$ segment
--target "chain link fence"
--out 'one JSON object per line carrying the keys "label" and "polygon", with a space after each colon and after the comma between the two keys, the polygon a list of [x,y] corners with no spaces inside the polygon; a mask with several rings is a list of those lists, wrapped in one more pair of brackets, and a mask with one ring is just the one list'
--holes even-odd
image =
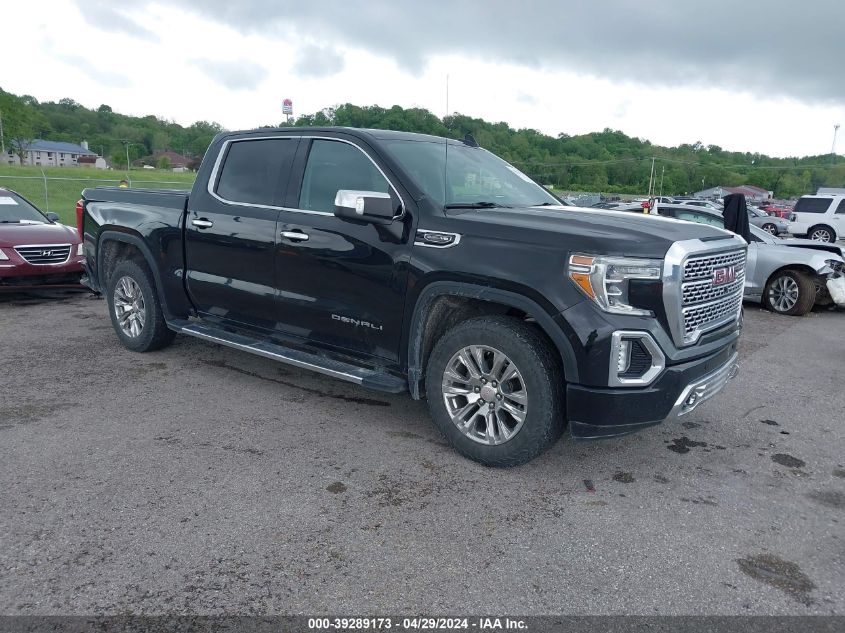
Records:
{"label": "chain link fence", "polygon": [[148,174],[127,172],[107,173],[107,178],[89,177],[59,176],[48,175],[42,171],[40,175],[9,175],[8,172],[0,174],[0,188],[12,189],[26,198],[45,212],[50,211],[57,213],[64,223],[75,224],[75,205],[84,189],[99,186],[120,186],[124,181],[128,187],[135,188],[170,189],[189,190],[193,184],[194,174],[184,174],[185,178],[173,179],[176,174],[162,174],[162,179],[150,179]]}

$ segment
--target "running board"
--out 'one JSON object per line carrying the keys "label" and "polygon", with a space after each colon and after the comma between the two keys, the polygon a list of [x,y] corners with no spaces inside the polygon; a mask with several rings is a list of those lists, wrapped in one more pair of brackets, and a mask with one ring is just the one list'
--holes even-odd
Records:
{"label": "running board", "polygon": [[354,365],[308,352],[302,351],[191,321],[183,320],[168,321],[168,327],[178,333],[191,336],[246,352],[357,384],[370,389],[391,393],[401,393],[407,391],[407,381],[387,373]]}

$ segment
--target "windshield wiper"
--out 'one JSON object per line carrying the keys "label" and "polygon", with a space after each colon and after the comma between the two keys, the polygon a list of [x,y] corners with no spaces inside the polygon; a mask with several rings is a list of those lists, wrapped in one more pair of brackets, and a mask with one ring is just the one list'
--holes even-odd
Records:
{"label": "windshield wiper", "polygon": [[505,205],[488,201],[478,201],[480,202],[462,203],[451,203],[444,206],[445,209],[476,209],[499,208],[505,208]]}
{"label": "windshield wiper", "polygon": [[536,207],[541,206],[559,206],[559,204],[557,204],[549,202],[543,202],[541,203],[529,205],[530,206]]}

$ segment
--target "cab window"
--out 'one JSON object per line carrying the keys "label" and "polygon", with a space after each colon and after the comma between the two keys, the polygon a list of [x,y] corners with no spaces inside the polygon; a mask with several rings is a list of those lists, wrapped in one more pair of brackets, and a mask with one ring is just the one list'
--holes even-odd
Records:
{"label": "cab window", "polygon": [[346,142],[319,139],[313,141],[304,172],[298,208],[331,213],[334,209],[334,204],[337,193],[340,189],[389,193],[389,186],[387,181],[369,158],[360,149]]}
{"label": "cab window", "polygon": [[720,228],[724,228],[724,222],[723,218],[710,214],[683,211],[679,211],[676,217],[680,219],[713,226]]}

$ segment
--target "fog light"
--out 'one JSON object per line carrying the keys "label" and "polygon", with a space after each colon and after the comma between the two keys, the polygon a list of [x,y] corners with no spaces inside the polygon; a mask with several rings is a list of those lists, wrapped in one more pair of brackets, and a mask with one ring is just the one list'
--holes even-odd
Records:
{"label": "fog light", "polygon": [[630,356],[631,344],[630,340],[624,339],[620,341],[618,348],[617,365],[618,374],[621,374],[627,371],[630,365]]}
{"label": "fog light", "polygon": [[696,393],[692,393],[687,399],[685,403],[686,406],[693,406],[696,402],[698,399],[698,397]]}

